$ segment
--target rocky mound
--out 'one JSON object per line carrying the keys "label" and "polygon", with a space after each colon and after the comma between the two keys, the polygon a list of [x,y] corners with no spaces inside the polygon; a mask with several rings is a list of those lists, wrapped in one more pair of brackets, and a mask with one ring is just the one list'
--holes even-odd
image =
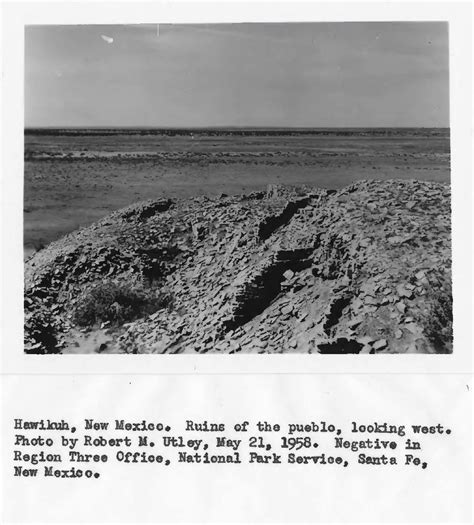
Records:
{"label": "rocky mound", "polygon": [[433,182],[392,180],[388,181],[360,181],[338,191],[306,187],[269,186],[268,191],[239,196],[149,201],[120,210],[92,226],[73,233],[37,252],[25,265],[25,352],[50,354],[78,344],[78,336],[100,332],[102,339],[97,351],[136,353],[277,353],[294,352],[317,353],[444,353],[452,351],[451,265],[450,230],[450,186]]}

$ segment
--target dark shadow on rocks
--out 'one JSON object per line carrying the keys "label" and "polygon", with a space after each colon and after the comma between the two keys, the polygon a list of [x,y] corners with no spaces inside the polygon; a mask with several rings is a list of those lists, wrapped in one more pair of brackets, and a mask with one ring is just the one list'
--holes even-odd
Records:
{"label": "dark shadow on rocks", "polygon": [[319,353],[324,354],[359,354],[363,346],[362,344],[356,341],[345,338],[338,338],[336,341],[327,343],[318,344]]}

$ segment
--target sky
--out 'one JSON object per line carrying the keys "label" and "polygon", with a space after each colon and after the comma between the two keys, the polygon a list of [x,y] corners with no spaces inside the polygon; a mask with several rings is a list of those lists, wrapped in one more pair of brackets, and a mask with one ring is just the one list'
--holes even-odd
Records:
{"label": "sky", "polygon": [[202,127],[225,126],[338,127],[406,126],[449,127],[449,71],[448,24],[443,22],[389,22],[339,23],[319,23],[195,25],[154,24],[126,25],[29,26],[25,28],[25,127],[32,127],[121,127]]}

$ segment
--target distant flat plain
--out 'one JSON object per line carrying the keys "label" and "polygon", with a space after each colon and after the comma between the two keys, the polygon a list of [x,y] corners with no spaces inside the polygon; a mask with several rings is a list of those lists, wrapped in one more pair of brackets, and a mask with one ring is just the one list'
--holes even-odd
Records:
{"label": "distant flat plain", "polygon": [[232,194],[261,190],[271,183],[294,184],[308,184],[326,188],[340,188],[358,179],[417,179],[450,182],[450,145],[448,128],[371,129],[257,130],[103,130],[57,129],[25,130],[24,207],[24,244],[26,256],[63,235],[98,220],[112,211],[141,200],[165,197],[190,197],[199,195]]}

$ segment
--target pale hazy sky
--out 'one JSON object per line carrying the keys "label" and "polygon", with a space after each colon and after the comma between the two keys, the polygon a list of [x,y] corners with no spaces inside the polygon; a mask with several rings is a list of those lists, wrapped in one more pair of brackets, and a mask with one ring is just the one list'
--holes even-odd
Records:
{"label": "pale hazy sky", "polygon": [[448,25],[444,23],[378,23],[237,24],[221,25],[159,25],[118,26],[28,26],[25,33],[25,125],[30,126],[286,126],[449,126],[449,78]]}

